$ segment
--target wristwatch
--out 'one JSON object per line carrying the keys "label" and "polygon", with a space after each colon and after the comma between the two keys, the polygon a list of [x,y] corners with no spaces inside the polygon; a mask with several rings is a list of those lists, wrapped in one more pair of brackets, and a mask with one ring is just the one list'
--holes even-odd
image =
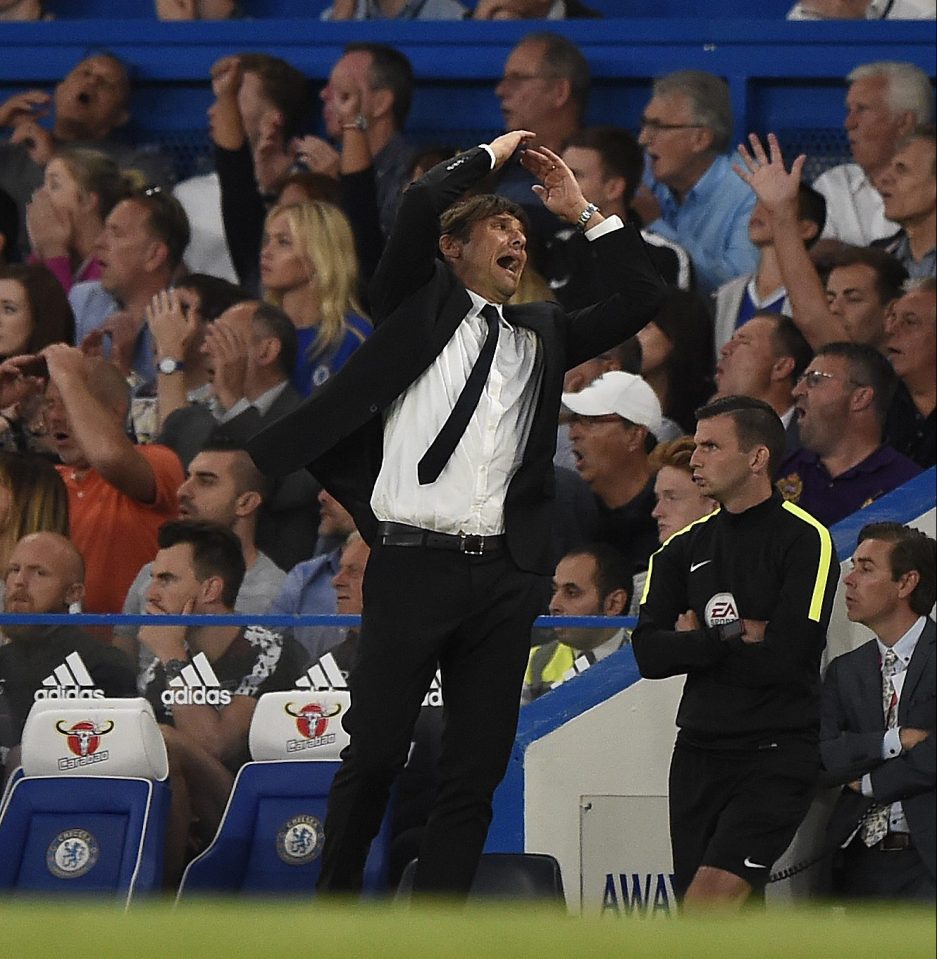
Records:
{"label": "wristwatch", "polygon": [[578,217],[576,225],[581,231],[585,232],[588,223],[596,212],[600,212],[599,207],[593,203],[590,202]]}
{"label": "wristwatch", "polygon": [[168,681],[179,678],[184,668],[190,665],[189,660],[173,658],[163,664],[164,673]]}
{"label": "wristwatch", "polygon": [[342,130],[348,130],[355,129],[361,131],[366,131],[368,128],[368,121],[365,115],[359,112],[354,118],[354,119],[342,125]]}
{"label": "wristwatch", "polygon": [[158,362],[158,372],[169,375],[184,370],[184,363],[171,357],[164,357]]}

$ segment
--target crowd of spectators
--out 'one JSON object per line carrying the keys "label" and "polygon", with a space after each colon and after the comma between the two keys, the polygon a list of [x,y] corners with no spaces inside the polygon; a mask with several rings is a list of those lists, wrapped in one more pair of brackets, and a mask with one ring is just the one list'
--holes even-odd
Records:
{"label": "crowd of spectators", "polygon": [[[369,552],[343,505],[304,470],[273,480],[259,473],[243,447],[257,432],[320,390],[372,334],[367,289],[406,185],[456,147],[419,151],[405,131],[416,85],[407,57],[391,46],[363,41],[343,49],[321,93],[322,137],[309,134],[310,88],[301,70],[267,54],[226,55],[211,70],[213,171],[175,185],[167,154],[137,150],[117,135],[131,117],[131,80],[127,66],[109,52],[94,52],[69,71],[52,93],[21,91],[0,107],[0,283],[0,595],[4,611],[360,613],[361,576]],[[697,69],[657,76],[636,131],[583,123],[590,81],[588,59],[559,32],[526,34],[511,51],[495,89],[506,131],[526,130],[567,163],[588,202],[639,227],[668,293],[661,309],[636,336],[567,374],[556,464],[559,518],[552,596],[544,583],[544,613],[617,617],[637,610],[650,557],[669,537],[719,508],[693,481],[695,411],[713,398],[747,397],[768,405],[785,426],[785,447],[771,477],[780,496],[830,526],[935,465],[937,174],[932,84],[922,71],[908,63],[867,63],[848,74],[844,121],[853,161],[803,181],[804,157],[784,159],[774,134],[729,154],[733,120],[727,82]],[[251,628],[147,626],[101,638],[68,628],[3,628],[2,679],[20,668],[19,693],[71,652],[79,653],[97,686],[115,696],[140,690],[161,710],[173,777],[197,803],[174,811],[170,875],[178,878],[197,823],[200,842],[209,839],[242,758],[255,696],[288,685],[327,651],[350,669],[357,635],[330,628],[302,628],[289,635]],[[551,215],[530,189],[535,180],[519,163],[509,164],[485,188],[519,202],[528,216],[529,277],[517,297],[555,300],[571,311],[602,297],[609,284],[582,234]],[[602,15],[575,0],[337,0],[320,14],[325,20],[590,18]],[[617,628],[561,631],[533,647],[522,699],[527,702],[618,649],[628,636]],[[231,694],[223,708],[184,705],[167,713],[158,694],[182,663],[202,654]],[[790,19],[934,17],[933,4],[802,1]],[[226,0],[154,0],[160,20],[217,20],[250,16],[250,4]],[[13,699],[0,689],[0,748],[14,750],[31,698]],[[0,0],[0,20],[47,18],[39,0]],[[47,565],[52,585],[40,597],[28,571]]]}

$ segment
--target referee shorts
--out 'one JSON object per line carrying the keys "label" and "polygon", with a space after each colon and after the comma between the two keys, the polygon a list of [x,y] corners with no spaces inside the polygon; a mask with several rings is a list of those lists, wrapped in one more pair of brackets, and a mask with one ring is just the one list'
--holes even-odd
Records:
{"label": "referee shorts", "polygon": [[741,751],[708,750],[678,742],[674,750],[669,779],[669,807],[675,890],[681,898],[701,865],[728,871],[749,883],[757,891],[763,891],[773,865],[788,847],[813,800],[820,767],[819,749],[814,743],[769,741],[762,747]]}

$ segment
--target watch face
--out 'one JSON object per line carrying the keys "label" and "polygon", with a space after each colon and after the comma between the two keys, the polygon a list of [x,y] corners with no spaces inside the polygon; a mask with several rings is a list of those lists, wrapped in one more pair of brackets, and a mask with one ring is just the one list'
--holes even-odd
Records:
{"label": "watch face", "polygon": [[164,358],[159,363],[159,371],[165,374],[170,374],[182,369],[183,367],[182,363],[171,358]]}

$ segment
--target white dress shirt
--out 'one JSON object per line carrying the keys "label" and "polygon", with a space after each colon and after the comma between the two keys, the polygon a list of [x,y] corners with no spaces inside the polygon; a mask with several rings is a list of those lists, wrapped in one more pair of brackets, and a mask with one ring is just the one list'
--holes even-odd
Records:
{"label": "white dress shirt", "polygon": [[[913,653],[927,623],[927,618],[921,615],[911,627],[891,648],[897,656],[896,670],[891,679],[899,704],[906,673]],[[900,726],[886,730],[883,739],[881,756],[885,760],[901,755]],[[890,832],[910,832],[900,801],[892,803],[889,813],[888,828]],[[865,774],[861,781],[861,791],[864,796],[874,797],[870,774]],[[876,638],[880,657],[883,661],[888,648]]]}
{"label": "white dress shirt", "polygon": [[834,167],[820,175],[813,184],[814,188],[824,196],[827,204],[827,215],[822,237],[838,239],[846,243],[859,246],[869,246],[873,240],[886,238],[895,234],[900,226],[885,217],[882,197],[869,181],[864,171],[857,164],[851,163]]}

